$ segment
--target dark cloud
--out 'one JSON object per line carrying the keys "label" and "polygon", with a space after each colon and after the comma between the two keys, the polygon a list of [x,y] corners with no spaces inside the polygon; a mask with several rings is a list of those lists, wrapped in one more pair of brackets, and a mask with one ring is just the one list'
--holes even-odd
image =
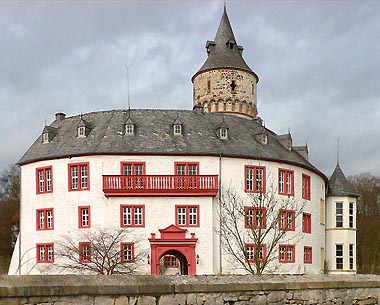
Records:
{"label": "dark cloud", "polygon": [[[213,39],[222,13],[223,1],[177,1],[173,0],[131,1],[66,1],[0,1],[0,105],[0,139],[7,149],[0,150],[0,170],[16,162],[41,132],[45,122],[51,123],[55,112],[63,111],[69,115],[99,110],[127,108],[126,65],[130,66],[130,95],[133,108],[192,108],[192,85],[190,79],[206,59],[205,42]],[[284,133],[291,129],[295,145],[309,144],[311,162],[327,174],[331,174],[336,162],[336,138],[340,135],[340,162],[347,175],[365,171],[380,175],[380,161],[377,156],[380,146],[377,140],[380,129],[380,40],[380,2],[372,0],[356,1],[250,1],[227,1],[228,12],[238,43],[244,46],[244,59],[259,76],[259,112],[268,127],[278,133]]]}

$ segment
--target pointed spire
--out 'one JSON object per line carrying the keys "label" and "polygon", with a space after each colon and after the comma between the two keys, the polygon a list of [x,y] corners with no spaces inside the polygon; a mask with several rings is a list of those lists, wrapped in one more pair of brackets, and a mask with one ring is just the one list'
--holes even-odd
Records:
{"label": "pointed spire", "polygon": [[337,164],[335,169],[328,182],[328,195],[331,196],[344,196],[359,197],[359,195],[357,191],[353,188],[345,176],[342,170],[339,165],[340,164]]}
{"label": "pointed spire", "polygon": [[224,6],[224,10],[218,29],[214,40],[216,44],[221,43],[221,44],[225,44],[229,42],[234,42],[232,43],[236,44],[236,40],[226,11],[226,6]]}

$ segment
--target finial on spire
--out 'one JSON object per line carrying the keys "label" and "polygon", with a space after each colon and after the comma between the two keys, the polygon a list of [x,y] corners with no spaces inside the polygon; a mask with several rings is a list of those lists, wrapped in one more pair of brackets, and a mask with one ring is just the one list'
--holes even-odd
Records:
{"label": "finial on spire", "polygon": [[128,108],[130,111],[130,97],[129,82],[129,68],[132,66],[130,65],[131,66],[126,66],[127,74],[127,90],[128,104]]}
{"label": "finial on spire", "polygon": [[224,0],[224,12],[226,15],[226,0]]}
{"label": "finial on spire", "polygon": [[339,165],[339,150],[340,142],[340,138],[338,135],[337,140],[337,165]]}

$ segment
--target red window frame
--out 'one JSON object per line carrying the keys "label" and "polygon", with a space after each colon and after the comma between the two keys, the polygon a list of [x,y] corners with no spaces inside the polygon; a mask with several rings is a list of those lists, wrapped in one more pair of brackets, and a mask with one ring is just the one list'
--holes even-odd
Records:
{"label": "red window frame", "polygon": [[[199,227],[200,225],[200,209],[199,205],[176,205],[175,207],[175,211],[176,217],[175,215],[176,221],[176,225],[180,227]],[[196,211],[196,224],[191,224],[190,221],[190,209],[194,209],[195,207]],[[179,214],[179,209],[185,209],[185,214],[181,213],[181,215],[185,215],[184,218],[184,225],[180,219]],[[193,212],[192,215],[194,215]],[[181,221],[181,225],[180,223]]]}
{"label": "red window frame", "polygon": [[179,264],[178,258],[176,256],[172,255],[166,255],[163,257],[164,263],[164,267],[167,268],[178,268]]}
{"label": "red window frame", "polygon": [[[79,206],[78,209],[78,227],[82,229],[85,228],[91,228],[91,211],[90,206]],[[83,212],[84,210],[88,210],[88,214],[87,225],[85,223],[84,225]]]}
{"label": "red window frame", "polygon": [[[262,166],[245,165],[244,175],[245,185],[245,192],[258,193],[265,193],[266,191],[266,167]],[[260,186],[258,183],[258,171],[261,170],[262,172],[262,178],[261,176],[262,182],[262,186],[260,190]],[[250,169],[252,172],[251,177],[249,177],[248,172]]]}
{"label": "red window frame", "polygon": [[[264,207],[253,207],[245,206],[244,208],[245,224],[245,228],[249,229],[253,228],[254,229],[266,229],[266,208]],[[259,220],[257,212],[260,212],[260,210],[263,214],[263,220],[261,226],[260,224],[260,220]],[[252,223],[250,223],[250,218],[252,218]],[[252,216],[248,214],[252,212]]]}
{"label": "red window frame", "polygon": [[[76,163],[68,164],[68,179],[69,191],[77,191],[90,190],[90,169],[89,162],[82,162],[80,163]],[[73,168],[77,168],[77,180],[75,184],[73,181],[72,170]],[[82,169],[82,167],[86,167],[87,176],[85,176],[83,176]],[[86,184],[85,186],[82,180],[86,178]]]}
{"label": "red window frame", "polygon": [[[37,243],[36,246],[36,257],[37,263],[54,263],[54,243]],[[53,253],[49,254],[49,247],[51,247]],[[49,258],[49,255],[51,255],[51,258]]]}
{"label": "red window frame", "polygon": [[[288,245],[280,244],[279,247],[279,262],[284,263],[294,263],[295,261],[295,245]],[[282,251],[284,254],[284,256],[282,256]],[[291,252],[291,257],[289,257],[289,255]]]}
{"label": "red window frame", "polygon": [[309,213],[305,213],[304,211],[302,221],[302,227],[303,233],[307,233],[311,234],[311,214]]}
{"label": "red window frame", "polygon": [[[146,171],[145,173],[146,167],[146,163],[144,162],[136,162],[122,161],[120,164],[120,171],[121,175],[127,175],[124,172],[124,166],[126,165],[130,165],[131,167],[131,174],[129,175],[146,175]],[[135,165],[141,165],[142,167],[142,173],[140,174],[136,174],[135,169]]]}
{"label": "red window frame", "polygon": [[[284,210],[282,208],[279,212],[279,228],[280,230],[289,231],[295,231],[295,211],[293,210]],[[289,221],[291,218],[291,226],[289,226]],[[282,218],[282,215],[284,215],[284,218]]]}
{"label": "red window frame", "polygon": [[[281,196],[282,195],[294,196],[294,172],[293,170],[285,169],[280,168],[278,172],[278,192]],[[281,175],[283,175],[283,181],[281,181]]]}
{"label": "red window frame", "polygon": [[309,175],[303,174],[302,175],[302,198],[306,200],[310,200],[311,198],[311,179]]}
{"label": "red window frame", "polygon": [[[174,169],[175,175],[183,176],[184,175],[193,175],[195,174],[191,173],[189,171],[189,167],[192,166],[196,166],[196,175],[199,175],[199,162],[175,162],[174,165]],[[178,167],[181,166],[185,166],[185,174],[178,174]]]}
{"label": "red window frame", "polygon": [[[80,263],[87,264],[87,263],[91,263],[92,257],[92,250],[91,243],[89,242],[79,242],[79,257]],[[87,247],[89,252],[88,257],[85,257],[84,252],[85,247]]]}
{"label": "red window frame", "polygon": [[[37,209],[36,212],[36,230],[40,231],[41,230],[54,230],[54,209],[52,208],[47,208],[45,209]],[[49,222],[48,221],[49,217],[48,213],[51,212],[51,226],[48,226]],[[43,220],[41,224],[41,214]]]}
{"label": "red window frame", "polygon": [[[134,243],[132,242],[124,242],[120,243],[120,252],[121,262],[126,263],[133,263],[135,259],[134,252]],[[131,247],[131,259],[125,259],[124,253],[125,249],[124,248],[127,247]]]}
{"label": "red window frame", "polygon": [[312,264],[312,247],[310,246],[304,246],[304,263],[307,264]]}
{"label": "red window frame", "polygon": [[[266,244],[261,244],[260,246],[256,244],[250,243],[246,243],[245,246],[245,253],[246,261],[249,263],[255,263],[256,261],[257,252],[260,247],[263,248],[263,257],[259,259],[260,262],[264,262],[266,260],[267,256],[267,249]],[[253,251],[252,255],[248,255],[249,248],[251,248]]]}
{"label": "red window frame", "polygon": [[[52,166],[48,166],[44,167],[36,168],[36,194],[40,194],[51,193],[53,192],[53,171]],[[40,174],[40,172],[42,174],[42,178]],[[50,180],[49,177],[49,172],[50,174]],[[50,181],[50,183],[47,182]]]}
{"label": "red window frame", "polygon": [[[145,227],[145,205],[120,205],[120,226],[123,227]],[[127,209],[125,208],[130,208],[131,210],[131,224],[125,224],[124,221],[124,209]],[[134,210],[139,208],[143,209],[142,210],[142,215],[141,224],[137,223],[136,225],[136,210]]]}

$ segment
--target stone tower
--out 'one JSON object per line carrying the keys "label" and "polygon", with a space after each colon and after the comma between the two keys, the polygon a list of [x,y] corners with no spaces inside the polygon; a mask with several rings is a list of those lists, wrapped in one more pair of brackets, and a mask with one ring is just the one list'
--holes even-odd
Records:
{"label": "stone tower", "polygon": [[240,115],[249,118],[256,118],[257,114],[257,84],[259,80],[258,76],[251,70],[242,57],[243,47],[238,45],[234,36],[225,7],[214,41],[207,41],[206,46],[208,57],[204,64],[192,78],[193,86],[193,99],[194,107],[201,106],[204,112],[220,112]]}

